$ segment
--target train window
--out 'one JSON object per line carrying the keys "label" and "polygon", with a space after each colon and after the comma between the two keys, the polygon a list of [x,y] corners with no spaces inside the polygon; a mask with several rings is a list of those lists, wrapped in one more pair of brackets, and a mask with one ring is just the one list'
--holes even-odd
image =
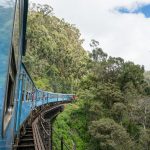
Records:
{"label": "train window", "polygon": [[22,101],[24,101],[25,93],[25,73],[23,72],[22,87],[22,99],[21,97]]}
{"label": "train window", "polygon": [[12,99],[13,95],[13,90],[14,84],[12,79],[10,75],[9,74],[8,87],[8,92],[6,104],[6,108],[5,112],[7,113],[10,112],[11,108],[13,107],[13,97]]}
{"label": "train window", "polygon": [[24,99],[25,91],[23,89],[22,94],[22,101],[24,101]]}
{"label": "train window", "polygon": [[8,80],[7,93],[5,103],[4,119],[4,127],[3,125],[4,130],[4,132],[6,128],[8,123],[9,123],[10,118],[11,119],[13,107],[14,106],[14,102],[15,86],[15,81],[17,72],[15,62],[14,50],[12,49],[11,61],[10,62],[9,73]]}
{"label": "train window", "polygon": [[22,101],[25,101],[26,99],[26,79],[24,77],[23,84],[22,97]]}
{"label": "train window", "polygon": [[32,94],[31,96],[31,92],[30,90],[29,96],[29,100],[31,100]]}
{"label": "train window", "polygon": [[27,95],[27,101],[29,101],[29,98],[30,94],[28,90]]}
{"label": "train window", "polygon": [[26,102],[28,99],[28,92],[26,92]]}
{"label": "train window", "polygon": [[27,77],[26,84],[26,101],[30,100],[29,99],[29,79]]}
{"label": "train window", "polygon": [[24,86],[24,92],[25,90],[24,97],[24,101],[28,100],[27,99],[26,96],[27,98],[26,94],[27,96],[27,85],[28,81],[27,83],[27,77],[25,73]]}

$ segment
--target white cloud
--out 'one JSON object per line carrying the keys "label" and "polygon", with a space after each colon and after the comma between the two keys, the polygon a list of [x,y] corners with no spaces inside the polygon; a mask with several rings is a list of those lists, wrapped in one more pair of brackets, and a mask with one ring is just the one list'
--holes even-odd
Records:
{"label": "white cloud", "polygon": [[[122,57],[126,60],[130,60],[140,64],[144,64],[146,69],[150,71],[150,58],[149,60],[150,52],[150,19],[145,18],[143,14],[121,14],[113,9],[120,7],[125,7],[131,10],[133,10],[142,5],[150,3],[150,0],[41,0],[40,3],[47,3],[51,5],[54,9],[56,16],[63,18],[73,24],[75,24],[80,29],[82,36],[85,40],[84,47],[89,50],[89,43],[91,39],[95,39],[99,41],[102,48],[106,52],[110,55],[115,56]],[[31,0],[34,1],[36,0]]]}

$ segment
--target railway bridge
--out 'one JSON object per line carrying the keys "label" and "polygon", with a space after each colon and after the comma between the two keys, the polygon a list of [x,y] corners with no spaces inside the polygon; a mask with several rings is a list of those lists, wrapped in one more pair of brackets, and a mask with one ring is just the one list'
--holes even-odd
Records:
{"label": "railway bridge", "polygon": [[[53,123],[58,114],[64,110],[64,102],[60,102],[58,103],[54,103],[43,105],[34,109],[33,110],[26,120],[24,122],[20,129],[20,131],[19,135],[15,137],[15,140],[13,145],[13,149],[16,150],[52,150],[53,148],[56,150],[76,150],[76,145],[75,147],[74,141],[72,147],[69,147],[65,142],[63,138],[59,136],[59,133],[56,133],[56,132],[53,127]],[[59,140],[60,142],[56,144],[58,145],[53,145],[53,134],[55,134]],[[68,103],[72,102],[70,101],[66,102]]]}

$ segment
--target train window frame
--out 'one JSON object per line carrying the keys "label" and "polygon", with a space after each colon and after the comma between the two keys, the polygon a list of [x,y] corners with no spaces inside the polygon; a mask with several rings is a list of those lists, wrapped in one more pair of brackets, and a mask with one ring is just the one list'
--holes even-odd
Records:
{"label": "train window frame", "polygon": [[27,82],[26,74],[27,73],[23,72],[23,95],[22,102],[25,102],[26,100],[27,88],[26,90]]}
{"label": "train window frame", "polygon": [[24,102],[25,101],[24,96],[25,98],[24,94],[25,96],[25,72],[23,70],[23,74],[22,77],[23,75],[22,80],[22,94],[21,101]]}
{"label": "train window frame", "polygon": [[16,82],[17,70],[15,62],[15,59],[13,45],[12,47],[12,51],[10,61],[9,71],[8,76],[7,89],[5,101],[4,113],[3,124],[3,130],[5,131],[11,119],[14,107],[14,103],[15,91]]}
{"label": "train window frame", "polygon": [[26,101],[29,102],[30,100],[30,80],[28,76],[27,79],[27,86],[26,84],[27,88],[27,91],[26,96],[27,94],[26,98]]}

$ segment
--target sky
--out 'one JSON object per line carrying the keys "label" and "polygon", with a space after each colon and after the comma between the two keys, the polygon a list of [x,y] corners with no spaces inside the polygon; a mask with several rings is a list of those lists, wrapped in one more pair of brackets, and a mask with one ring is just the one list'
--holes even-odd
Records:
{"label": "sky", "polygon": [[52,6],[54,10],[54,14],[60,18],[64,18],[68,22],[75,25],[80,31],[82,36],[80,37],[85,40],[83,46],[86,50],[90,50],[89,44],[92,38],[99,41],[101,47],[105,52],[114,57],[121,57],[128,61],[133,61],[137,64],[144,65],[146,70],[150,70],[150,0],[30,0],[30,1],[43,4],[48,4]]}

